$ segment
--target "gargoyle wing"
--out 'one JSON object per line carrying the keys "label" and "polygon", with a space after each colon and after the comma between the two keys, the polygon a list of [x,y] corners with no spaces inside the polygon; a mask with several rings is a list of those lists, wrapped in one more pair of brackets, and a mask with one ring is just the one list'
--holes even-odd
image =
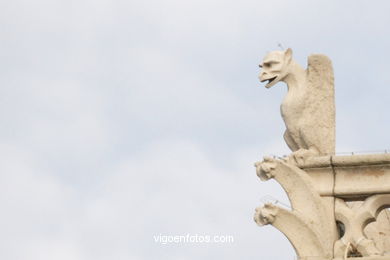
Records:
{"label": "gargoyle wing", "polygon": [[307,77],[308,81],[308,89],[307,112],[311,114],[310,118],[316,118],[316,125],[314,131],[316,131],[317,138],[325,141],[320,146],[320,154],[334,154],[335,150],[335,115],[334,92],[334,80],[332,64],[329,58],[320,54],[313,54],[308,57]]}

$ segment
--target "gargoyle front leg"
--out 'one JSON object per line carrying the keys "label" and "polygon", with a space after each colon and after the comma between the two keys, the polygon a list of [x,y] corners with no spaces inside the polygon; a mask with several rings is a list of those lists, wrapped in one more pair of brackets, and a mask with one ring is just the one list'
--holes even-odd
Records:
{"label": "gargoyle front leg", "polygon": [[289,157],[289,162],[291,162],[295,164],[302,165],[305,163],[306,159],[310,157],[316,156],[320,153],[315,148],[312,148],[308,149],[300,149],[292,153]]}

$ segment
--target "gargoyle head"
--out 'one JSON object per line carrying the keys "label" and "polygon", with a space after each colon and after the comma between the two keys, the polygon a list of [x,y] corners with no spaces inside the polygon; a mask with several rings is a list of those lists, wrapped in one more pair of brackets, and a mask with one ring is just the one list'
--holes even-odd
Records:
{"label": "gargoyle head", "polygon": [[260,72],[259,76],[260,82],[269,81],[265,86],[266,88],[270,88],[278,82],[282,80],[287,76],[288,72],[289,65],[292,59],[292,51],[289,47],[286,51],[273,51],[267,54],[259,66],[262,70]]}
{"label": "gargoyle head", "polygon": [[274,223],[275,218],[278,213],[278,207],[271,203],[268,203],[261,207],[256,208],[254,217],[254,221],[260,226],[261,226]]}

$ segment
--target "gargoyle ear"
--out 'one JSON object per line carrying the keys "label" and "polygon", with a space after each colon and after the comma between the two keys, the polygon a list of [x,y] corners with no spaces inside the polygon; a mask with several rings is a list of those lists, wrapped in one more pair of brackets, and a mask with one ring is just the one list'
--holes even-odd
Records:
{"label": "gargoyle ear", "polygon": [[285,58],[287,62],[290,62],[292,58],[292,50],[293,49],[289,48],[285,51]]}

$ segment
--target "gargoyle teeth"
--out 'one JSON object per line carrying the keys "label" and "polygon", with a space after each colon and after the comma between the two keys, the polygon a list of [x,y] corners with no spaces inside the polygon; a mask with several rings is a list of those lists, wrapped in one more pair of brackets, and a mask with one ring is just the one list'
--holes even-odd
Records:
{"label": "gargoyle teeth", "polygon": [[261,82],[263,82],[268,81],[268,85],[270,83],[278,77],[276,76],[268,79],[261,80]]}
{"label": "gargoyle teeth", "polygon": [[268,79],[268,84],[275,80],[277,77],[276,75],[275,77]]}

